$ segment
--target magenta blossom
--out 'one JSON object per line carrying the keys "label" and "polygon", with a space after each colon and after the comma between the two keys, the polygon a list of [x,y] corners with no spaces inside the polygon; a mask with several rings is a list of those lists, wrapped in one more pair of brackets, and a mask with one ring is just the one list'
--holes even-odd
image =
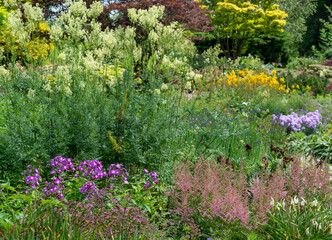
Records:
{"label": "magenta blossom", "polygon": [[157,173],[153,172],[150,173],[150,174],[152,178],[156,178],[157,177]]}

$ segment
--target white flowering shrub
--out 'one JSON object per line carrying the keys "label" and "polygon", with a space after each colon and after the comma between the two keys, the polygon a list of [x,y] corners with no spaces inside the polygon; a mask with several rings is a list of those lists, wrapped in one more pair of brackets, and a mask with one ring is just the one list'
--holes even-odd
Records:
{"label": "white flowering shrub", "polygon": [[[151,81],[151,79],[160,79],[164,80],[175,76],[174,73],[181,74],[185,73],[190,69],[189,62],[193,56],[195,51],[195,47],[189,40],[184,37],[182,30],[178,28],[176,22],[166,26],[161,23],[163,17],[164,7],[153,7],[147,10],[141,10],[129,9],[128,14],[133,26],[125,28],[118,28],[114,30],[107,29],[103,31],[101,28],[101,24],[97,22],[97,18],[102,11],[102,5],[98,2],[93,3],[88,10],[84,1],[80,0],[74,2],[68,6],[69,11],[62,14],[51,27],[51,39],[59,46],[63,49],[62,61],[64,54],[69,57],[66,58],[67,63],[75,62],[81,65],[84,71],[94,75],[99,75],[103,65],[108,65],[121,66],[131,75],[141,79],[145,82]],[[156,84],[160,86],[160,81]],[[114,78],[112,85],[114,85]]]}

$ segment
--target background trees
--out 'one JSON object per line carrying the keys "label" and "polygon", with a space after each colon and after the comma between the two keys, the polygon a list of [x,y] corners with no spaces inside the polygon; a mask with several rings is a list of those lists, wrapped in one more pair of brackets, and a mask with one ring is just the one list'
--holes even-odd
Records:
{"label": "background trees", "polygon": [[256,36],[263,34],[272,34],[282,32],[282,27],[287,23],[284,19],[287,15],[285,12],[280,10],[278,5],[275,4],[273,0],[261,2],[256,0],[247,1],[245,2],[241,0],[216,0],[212,1],[206,0],[200,0],[204,4],[204,8],[210,11],[209,16],[212,20],[212,25],[215,26],[218,34],[219,42],[221,42],[223,49],[225,49],[228,57],[236,58],[237,57],[244,53],[248,45],[248,40]]}

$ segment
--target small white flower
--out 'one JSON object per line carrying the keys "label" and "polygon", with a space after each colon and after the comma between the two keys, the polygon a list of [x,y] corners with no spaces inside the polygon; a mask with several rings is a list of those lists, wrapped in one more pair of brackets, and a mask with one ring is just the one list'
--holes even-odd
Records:
{"label": "small white flower", "polygon": [[72,95],[72,91],[71,91],[70,87],[66,86],[64,88],[64,92],[68,95]]}
{"label": "small white flower", "polygon": [[168,89],[168,85],[164,83],[163,83],[161,87],[161,91],[167,91]]}
{"label": "small white flower", "polygon": [[310,227],[308,227],[305,232],[307,234],[305,235],[310,235],[309,228]]}
{"label": "small white flower", "polygon": [[81,81],[80,80],[79,87],[80,88],[83,90],[85,87],[85,82]]}
{"label": "small white flower", "polygon": [[35,90],[31,89],[30,87],[28,91],[27,97],[31,99],[34,98],[35,94]]}
{"label": "small white flower", "polygon": [[312,202],[311,203],[312,206],[317,206],[318,205],[318,201],[316,199]]}
{"label": "small white flower", "polygon": [[62,52],[62,53],[59,54],[58,58],[63,61],[67,60],[66,59],[66,54]]}
{"label": "small white flower", "polygon": [[9,75],[9,71],[2,66],[0,66],[0,76],[8,76]]}
{"label": "small white flower", "polygon": [[304,206],[306,202],[306,200],[302,197],[301,196],[302,201],[301,202],[301,206]]}
{"label": "small white flower", "polygon": [[185,87],[185,89],[190,90],[191,90],[191,82],[189,81],[187,81]]}
{"label": "small white flower", "polygon": [[248,104],[248,102],[243,102],[242,104],[247,106]]}
{"label": "small white flower", "polygon": [[155,93],[158,95],[160,95],[161,92],[160,89],[155,89]]}

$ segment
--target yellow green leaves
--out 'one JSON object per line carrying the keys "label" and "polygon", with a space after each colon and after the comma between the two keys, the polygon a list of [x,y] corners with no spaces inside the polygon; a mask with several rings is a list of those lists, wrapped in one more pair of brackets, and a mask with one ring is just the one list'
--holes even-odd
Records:
{"label": "yellow green leaves", "polygon": [[237,0],[220,0],[216,5],[214,9],[213,16],[213,21],[216,26],[218,26],[221,32],[222,33],[233,38],[247,38],[257,34],[266,33],[271,33],[278,32],[282,31],[282,27],[287,23],[283,19],[288,15],[279,9],[279,6],[270,1],[270,6],[267,1],[263,6],[249,2],[245,2]]}

